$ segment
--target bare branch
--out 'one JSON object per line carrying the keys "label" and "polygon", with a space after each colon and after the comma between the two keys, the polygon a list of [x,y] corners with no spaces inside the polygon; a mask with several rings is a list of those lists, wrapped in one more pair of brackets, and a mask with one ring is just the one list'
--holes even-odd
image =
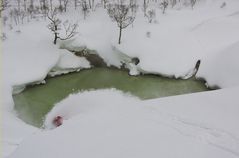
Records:
{"label": "bare branch", "polygon": [[[129,5],[124,3],[126,1],[122,0],[118,0],[117,3],[109,4],[107,8],[108,13],[112,20],[115,21],[116,21],[118,27],[120,28],[119,39],[118,43],[120,44],[121,42],[121,37],[122,29],[124,29],[134,22],[136,16],[136,4],[132,5],[132,2],[130,6],[130,3]],[[131,8],[131,7],[135,7],[135,8]]]}
{"label": "bare branch", "polygon": [[[66,21],[62,24],[62,23],[60,19],[57,16],[57,12],[56,7],[52,12],[48,12],[47,16],[50,21],[50,25],[49,23],[48,28],[53,32],[54,36],[54,44],[56,44],[57,40],[58,39],[62,40],[66,40],[71,38],[75,36],[78,33],[76,32],[78,25],[76,23],[74,24],[69,23],[68,20]],[[60,36],[59,30],[61,30],[61,25],[63,25],[64,30],[65,32],[65,36],[63,37]]]}

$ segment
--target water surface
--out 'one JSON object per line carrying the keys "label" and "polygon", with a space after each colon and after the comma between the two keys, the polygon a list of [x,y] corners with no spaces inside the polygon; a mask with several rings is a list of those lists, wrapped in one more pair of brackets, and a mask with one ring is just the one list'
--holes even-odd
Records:
{"label": "water surface", "polygon": [[42,125],[45,115],[51,110],[54,105],[65,98],[70,94],[75,93],[86,90],[96,89],[115,88],[131,94],[137,96],[142,99],[149,99],[182,94],[204,91],[208,90],[202,81],[200,81],[193,79],[184,80],[180,79],[173,79],[152,75],[133,76],[129,76],[127,72],[122,70],[105,68],[93,68],[95,69],[84,70],[80,72],[65,75],[46,79],[47,84],[43,85],[28,86],[22,93],[13,96],[15,104],[15,108],[20,118],[27,123],[39,127]]}

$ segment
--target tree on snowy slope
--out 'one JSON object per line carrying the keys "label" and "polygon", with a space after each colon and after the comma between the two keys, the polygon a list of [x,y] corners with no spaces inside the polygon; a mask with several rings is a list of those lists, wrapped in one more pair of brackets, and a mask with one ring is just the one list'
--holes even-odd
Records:
{"label": "tree on snowy slope", "polygon": [[172,8],[177,4],[177,0],[170,0],[170,3]]}
{"label": "tree on snowy slope", "polygon": [[0,0],[0,16],[1,18],[2,11],[6,9],[9,5],[9,1],[7,0]]}
{"label": "tree on snowy slope", "polygon": [[64,12],[68,11],[67,10],[67,8],[69,0],[63,0]]}
{"label": "tree on snowy slope", "polygon": [[[63,22],[63,25],[61,21],[57,16],[57,9],[55,8],[52,12],[48,13],[48,18],[50,21],[50,25],[49,23],[48,28],[52,31],[54,36],[54,40],[53,43],[56,44],[58,39],[62,40],[66,40],[70,39],[76,35],[77,33],[76,31],[78,26],[75,22],[75,24],[71,24],[67,21]],[[62,24],[65,32],[65,36],[63,37],[61,37],[59,32],[61,29],[61,28]]]}
{"label": "tree on snowy slope", "polygon": [[87,3],[86,0],[81,0],[81,9],[83,13],[84,17],[84,21],[85,20],[87,15],[89,12],[89,8]]}
{"label": "tree on snowy slope", "polygon": [[156,13],[154,9],[151,9],[147,12],[146,17],[148,18],[148,22],[151,23],[152,23],[152,22],[155,18],[156,17]]}
{"label": "tree on snowy slope", "polygon": [[49,9],[48,5],[48,1],[46,0],[40,0],[40,8],[42,12],[42,13],[46,19],[47,15]]}
{"label": "tree on snowy slope", "polygon": [[190,0],[191,5],[192,9],[193,9],[197,1],[198,0]]}
{"label": "tree on snowy slope", "polygon": [[146,16],[147,12],[146,14],[147,10],[149,1],[143,0],[143,10],[145,18]]}
{"label": "tree on snowy slope", "polygon": [[166,0],[162,0],[164,1],[159,4],[161,5],[163,12],[161,13],[165,14],[165,11],[168,6],[168,1]]}
{"label": "tree on snowy slope", "polygon": [[102,0],[102,2],[105,9],[108,2],[108,0]]}
{"label": "tree on snowy slope", "polygon": [[115,21],[116,21],[117,25],[119,28],[119,35],[118,44],[121,44],[122,29],[124,29],[131,24],[132,24],[135,18],[136,14],[135,12],[132,12],[131,8],[130,10],[130,5],[125,2],[125,0],[118,0],[117,2],[109,4],[107,8],[108,13],[112,20]]}

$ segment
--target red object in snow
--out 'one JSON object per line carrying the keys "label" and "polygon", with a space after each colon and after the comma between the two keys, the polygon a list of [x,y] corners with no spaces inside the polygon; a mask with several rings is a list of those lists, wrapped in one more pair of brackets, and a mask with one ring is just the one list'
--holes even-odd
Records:
{"label": "red object in snow", "polygon": [[56,127],[57,127],[61,125],[62,125],[63,121],[63,118],[60,116],[58,116],[54,118],[53,123]]}

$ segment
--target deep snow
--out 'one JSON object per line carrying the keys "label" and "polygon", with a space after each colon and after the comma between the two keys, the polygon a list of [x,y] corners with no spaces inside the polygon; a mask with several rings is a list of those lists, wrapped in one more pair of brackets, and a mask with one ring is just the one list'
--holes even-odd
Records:
{"label": "deep snow", "polygon": [[[88,158],[97,157],[103,158],[112,157],[133,157],[137,158],[152,157],[197,157],[195,158],[210,157],[227,158],[239,156],[239,129],[236,123],[239,118],[238,114],[239,110],[238,103],[238,98],[233,97],[238,89],[236,88],[196,94],[144,101],[138,99],[127,95],[113,89],[109,90],[101,90],[81,93],[72,95],[56,105],[48,115],[46,121],[46,126],[52,128],[52,121],[55,116],[63,116],[64,120],[63,125],[53,130],[39,132],[31,136],[25,141],[21,145],[10,158],[26,157],[45,158],[59,157],[59,158],[80,156]],[[207,103],[210,99],[210,104]]]}
{"label": "deep snow", "polygon": [[[238,52],[239,48],[239,0],[226,0],[227,6],[221,9],[222,0],[212,0],[192,10],[184,7],[179,10],[169,9],[164,16],[158,10],[156,23],[148,24],[140,11],[133,25],[124,30],[123,35],[122,45],[116,44],[118,33],[116,26],[109,18],[104,10],[98,9],[85,20],[80,15],[75,19],[79,21],[79,33],[75,39],[64,43],[65,47],[73,49],[81,49],[85,47],[96,51],[110,65],[120,66],[122,60],[127,60],[127,56],[141,59],[137,69],[144,71],[178,77],[183,77],[194,68],[195,64],[199,58],[202,62],[197,77],[202,77],[206,79],[209,85],[222,87],[222,90],[146,101],[141,101],[113,90],[108,90],[93,92],[88,92],[71,96],[60,103],[48,115],[49,123],[54,114],[62,114],[67,115],[67,119],[61,127],[48,131],[43,131],[28,125],[17,119],[13,110],[12,91],[13,86],[36,82],[43,80],[51,69],[56,70],[90,68],[89,63],[83,58],[76,58],[63,49],[59,49],[63,44],[55,46],[52,43],[52,36],[46,26],[48,22],[43,20],[29,23],[15,27],[11,30],[3,28],[8,38],[3,43],[3,100],[2,107],[3,121],[2,125],[3,133],[3,156],[23,158],[30,157],[74,157],[81,155],[85,157],[206,157],[239,157],[239,128],[237,123],[239,110],[238,101],[239,62],[237,60],[239,56]],[[83,106],[72,105],[73,109],[64,110],[67,104],[77,103],[78,99]],[[68,18],[78,14],[73,11],[61,18]],[[146,32],[151,32],[151,37],[146,36]]]}

